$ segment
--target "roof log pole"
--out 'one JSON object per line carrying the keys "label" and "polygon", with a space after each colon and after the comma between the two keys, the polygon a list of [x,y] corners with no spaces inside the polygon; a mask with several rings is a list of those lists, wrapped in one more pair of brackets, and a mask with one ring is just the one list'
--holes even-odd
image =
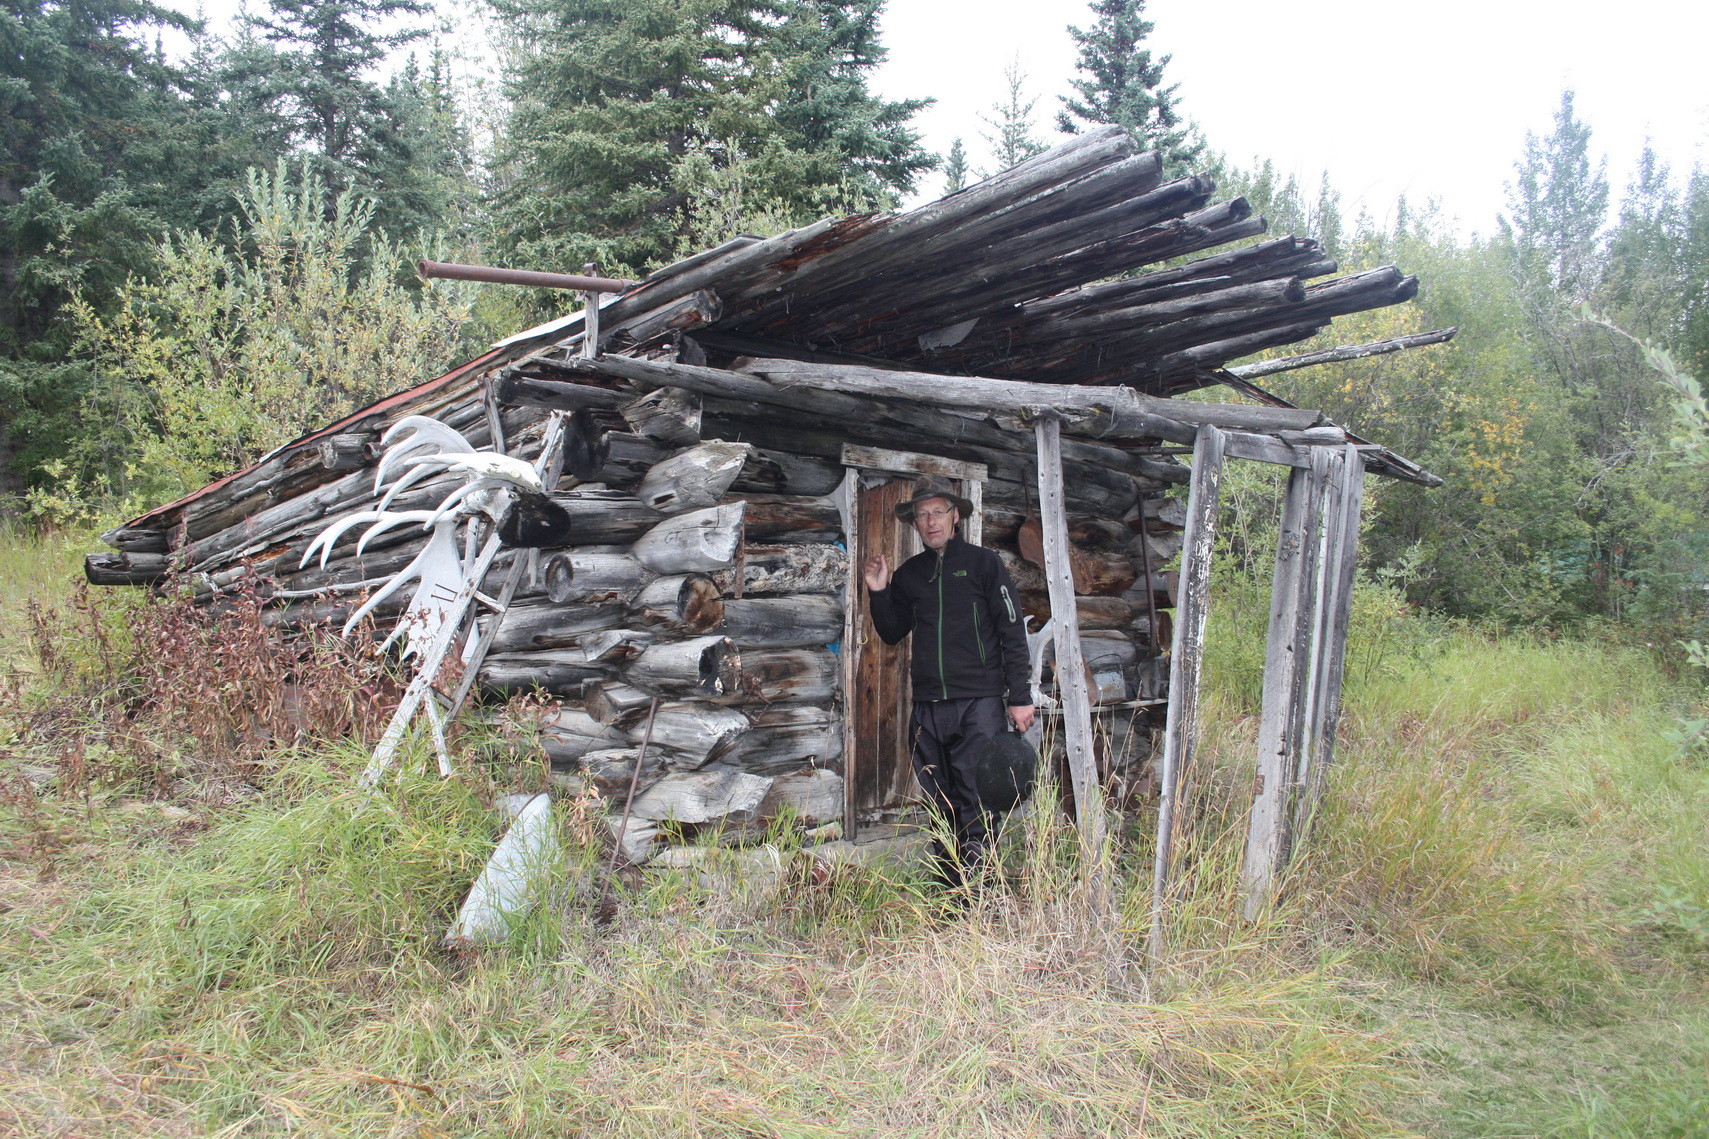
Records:
{"label": "roof log pole", "polygon": [[1178,858],[1190,825],[1185,808],[1198,741],[1198,703],[1211,572],[1225,452],[1223,431],[1207,424],[1199,428],[1193,456],[1178,605],[1171,644],[1169,694],[1160,764],[1160,798],[1155,845],[1148,956],[1155,967],[1165,950],[1167,908],[1173,896]]}
{"label": "roof log pole", "polygon": [[1457,326],[1355,345],[1349,345],[1228,368],[1227,373],[1238,380],[1251,380],[1286,371],[1329,363],[1346,362],[1449,341],[1458,333]]}

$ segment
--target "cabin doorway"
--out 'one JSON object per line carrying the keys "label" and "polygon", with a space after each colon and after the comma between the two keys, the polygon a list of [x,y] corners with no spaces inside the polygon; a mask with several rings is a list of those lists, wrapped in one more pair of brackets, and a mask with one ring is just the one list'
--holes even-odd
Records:
{"label": "cabin doorway", "polygon": [[871,557],[883,553],[893,569],[924,548],[912,526],[895,518],[895,508],[910,498],[922,474],[951,478],[958,491],[976,505],[975,515],[962,524],[962,538],[978,543],[983,526],[978,513],[986,471],[983,464],[963,463],[934,456],[851,446],[844,447],[845,486],[849,507],[849,626],[844,657],[845,727],[845,834],[853,838],[863,813],[902,805],[919,798],[911,763],[909,641],[887,646],[872,628],[860,566]]}

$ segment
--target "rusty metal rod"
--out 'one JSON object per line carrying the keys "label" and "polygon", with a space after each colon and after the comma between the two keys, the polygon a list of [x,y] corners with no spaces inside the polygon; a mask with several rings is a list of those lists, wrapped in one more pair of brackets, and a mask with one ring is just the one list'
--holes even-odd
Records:
{"label": "rusty metal rod", "polygon": [[424,278],[443,278],[606,293],[621,293],[633,288],[638,282],[629,280],[437,262],[423,259],[418,262],[418,273]]}

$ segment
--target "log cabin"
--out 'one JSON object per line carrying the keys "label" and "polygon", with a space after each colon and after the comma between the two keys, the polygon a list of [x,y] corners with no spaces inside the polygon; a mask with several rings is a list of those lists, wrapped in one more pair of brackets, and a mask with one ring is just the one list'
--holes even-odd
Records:
{"label": "log cabin", "polygon": [[[1289,468],[1271,619],[1248,858],[1250,904],[1262,905],[1332,755],[1364,476],[1437,483],[1415,464],[1255,385],[1274,371],[1442,343],[1453,330],[1237,365],[1237,359],[1318,337],[1336,316],[1409,301],[1419,282],[1394,266],[1343,274],[1310,236],[1271,237],[1243,199],[1217,201],[1207,177],[1163,178],[1160,161],[1113,127],[1088,132],[996,176],[908,212],[828,219],[768,238],[741,236],[633,282],[533,275],[583,292],[570,315],[505,339],[477,358],[302,437],[251,465],[103,535],[114,552],[88,556],[91,583],[153,585],[170,576],[209,603],[254,580],[281,630],[340,623],[421,555],[427,531],[399,526],[365,543],[329,542],[320,561],[304,555],[328,525],[376,507],[375,465],[400,422],[422,416],[456,430],[471,448],[532,462],[561,520],[548,544],[513,545],[481,514],[462,520],[464,594],[445,600],[448,632],[417,657],[418,677],[365,778],[378,779],[421,710],[436,734],[464,702],[541,689],[559,701],[544,731],[553,768],[622,803],[632,856],[703,827],[753,826],[789,811],[806,826],[839,821],[848,837],[911,802],[905,651],[871,637],[855,566],[877,551],[898,563],[918,548],[892,511],[925,473],[951,478],[978,507],[962,536],[998,551],[1021,590],[1034,634],[1034,673],[1083,827],[1097,831],[1108,792],[1158,798],[1157,890],[1167,892],[1194,760],[1198,687],[1221,473],[1228,458]],[[397,510],[430,509],[454,484],[447,474],[396,492]],[[401,590],[370,610],[383,626],[412,615]],[[1201,403],[1186,397],[1215,384],[1235,389],[1243,403]],[[455,681],[437,676],[454,651],[466,665]]]}

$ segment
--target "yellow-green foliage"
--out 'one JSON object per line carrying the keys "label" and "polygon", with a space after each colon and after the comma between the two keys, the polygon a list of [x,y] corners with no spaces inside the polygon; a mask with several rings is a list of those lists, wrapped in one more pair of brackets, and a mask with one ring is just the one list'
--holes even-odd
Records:
{"label": "yellow-green foliage", "polygon": [[432,377],[452,362],[469,309],[469,288],[446,281],[419,288],[407,282],[413,262],[409,251],[372,227],[373,203],[347,192],[332,197],[312,173],[293,184],[282,166],[274,174],[252,170],[241,201],[241,223],[226,241],[195,232],[177,232],[160,244],[156,274],[128,282],[111,307],[99,309],[81,298],[71,308],[83,341],[102,369],[90,414],[121,424],[135,442],[108,476],[131,499],[156,499],[190,490],[374,399]]}

